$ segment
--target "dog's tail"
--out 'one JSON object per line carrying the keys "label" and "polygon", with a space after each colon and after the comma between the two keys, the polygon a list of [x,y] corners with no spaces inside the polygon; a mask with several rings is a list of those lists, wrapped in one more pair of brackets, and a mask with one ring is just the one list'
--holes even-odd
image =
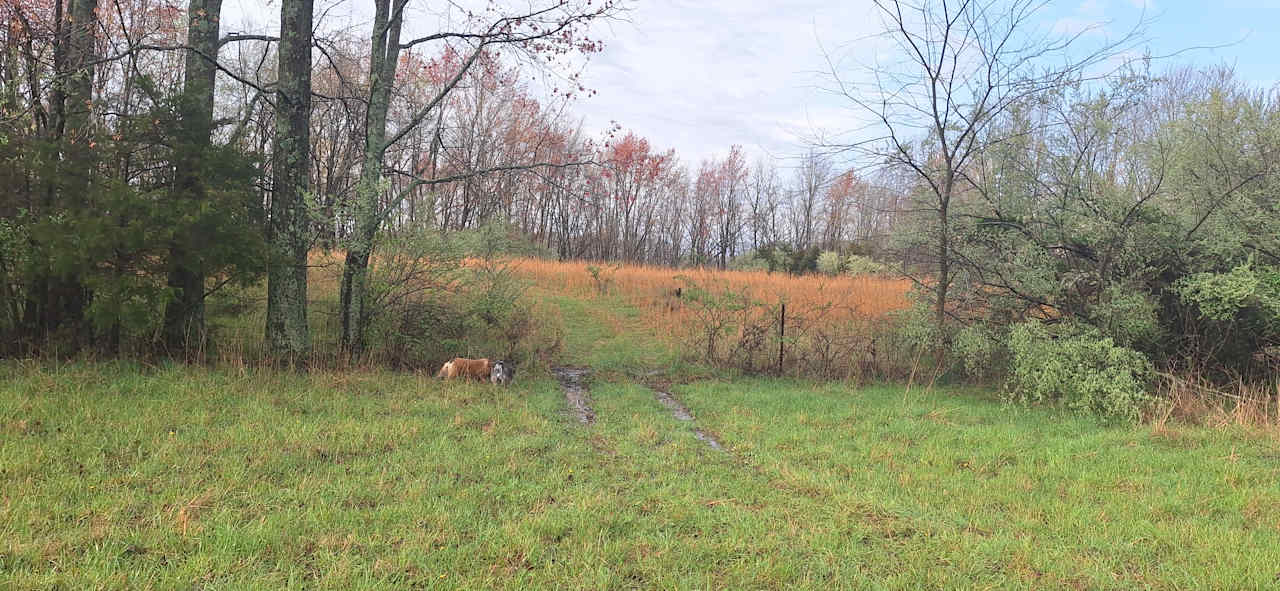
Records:
{"label": "dog's tail", "polygon": [[449,372],[452,368],[453,362],[449,361],[444,364],[434,377],[439,378],[445,378],[449,376]]}

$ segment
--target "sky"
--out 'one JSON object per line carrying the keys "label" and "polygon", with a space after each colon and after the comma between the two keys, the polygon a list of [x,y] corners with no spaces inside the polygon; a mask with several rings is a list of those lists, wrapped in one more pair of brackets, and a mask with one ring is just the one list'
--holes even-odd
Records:
{"label": "sky", "polygon": [[[649,139],[654,146],[675,148],[686,162],[727,152],[729,145],[740,144],[750,153],[787,159],[804,152],[809,138],[863,125],[863,118],[844,98],[832,95],[827,58],[865,62],[890,48],[870,37],[883,27],[870,0],[789,2],[734,0],[646,0],[636,3],[627,23],[613,25],[604,53],[594,58],[586,73],[587,84],[599,93],[576,107],[589,126],[606,125],[611,119]],[[1079,41],[1087,47],[1127,32],[1144,19],[1149,21],[1135,51],[1170,57],[1164,63],[1230,64],[1245,81],[1270,88],[1280,76],[1280,0],[1072,0],[1051,2],[1043,14],[1043,27],[1064,33],[1092,27]]]}
{"label": "sky", "polygon": [[[571,106],[588,132],[602,132],[615,123],[647,139],[658,150],[672,149],[693,168],[700,159],[725,155],[732,145],[741,145],[749,157],[786,160],[804,152],[811,138],[857,128],[864,121],[848,100],[832,93],[829,60],[850,71],[856,63],[891,59],[887,43],[873,36],[883,27],[871,0],[634,0],[624,19],[596,25],[592,35],[605,41],[604,51],[591,57],[582,73],[585,85],[596,92]],[[1134,52],[1166,57],[1153,66],[1159,72],[1163,64],[1231,65],[1242,80],[1268,89],[1280,79],[1280,0],[1052,0],[1037,17],[1044,31],[1068,33],[1089,29],[1078,41],[1087,48],[1129,31],[1145,19],[1146,26]],[[223,27],[268,30],[278,4],[244,0],[226,0]],[[317,5],[331,6],[328,19],[361,29],[357,0],[317,0]],[[413,0],[425,21],[435,0]]]}

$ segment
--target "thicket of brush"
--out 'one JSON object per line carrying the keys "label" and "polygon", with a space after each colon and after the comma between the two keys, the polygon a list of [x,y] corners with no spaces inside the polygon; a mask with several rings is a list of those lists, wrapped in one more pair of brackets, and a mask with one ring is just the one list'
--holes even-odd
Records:
{"label": "thicket of brush", "polygon": [[[558,311],[527,296],[528,280],[513,271],[512,256],[545,254],[500,223],[466,231],[392,236],[382,241],[372,261],[368,332],[364,349],[356,355],[340,349],[339,284],[341,279],[343,252],[314,250],[309,259],[308,316],[314,343],[306,365],[312,367],[380,367],[416,371],[435,370],[443,361],[456,356],[507,358],[520,363],[544,363],[559,350],[563,331]],[[232,367],[267,365],[273,363],[263,339],[266,302],[266,288],[260,281],[225,284],[207,297],[208,333],[204,348],[191,355],[194,360]],[[89,359],[120,356],[158,362],[167,356],[160,346],[164,299],[137,299],[134,303],[137,312],[123,317],[122,349],[111,351],[82,347],[76,356]],[[58,357],[58,350],[47,350],[42,355]]]}
{"label": "thicket of brush", "polygon": [[547,289],[579,298],[614,299],[641,310],[650,331],[691,360],[740,372],[866,382],[891,382],[927,385],[965,383],[998,388],[1011,403],[1056,405],[1116,421],[1184,419],[1195,422],[1280,424],[1277,361],[1263,353],[1245,362],[1253,374],[1214,379],[1211,369],[1170,368],[1153,362],[1148,354],[1088,323],[1060,316],[1006,322],[978,321],[952,327],[944,341],[933,321],[928,289],[911,290],[910,281],[877,275],[793,275],[781,272],[662,268],[522,259],[513,263],[520,274]]}

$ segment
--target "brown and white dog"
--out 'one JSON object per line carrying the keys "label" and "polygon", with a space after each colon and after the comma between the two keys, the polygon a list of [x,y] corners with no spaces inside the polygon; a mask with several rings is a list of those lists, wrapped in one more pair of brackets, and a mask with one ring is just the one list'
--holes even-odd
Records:
{"label": "brown and white dog", "polygon": [[503,384],[510,383],[514,376],[514,364],[504,360],[492,361],[486,358],[478,359],[470,359],[458,357],[444,364],[436,375],[437,378],[447,379],[460,378],[467,378],[479,381],[489,381],[496,384]]}

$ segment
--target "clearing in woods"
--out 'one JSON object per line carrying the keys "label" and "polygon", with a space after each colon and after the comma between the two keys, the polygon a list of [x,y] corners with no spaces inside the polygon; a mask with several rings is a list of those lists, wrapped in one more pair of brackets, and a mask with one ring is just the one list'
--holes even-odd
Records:
{"label": "clearing in woods", "polygon": [[1224,428],[1109,426],[1049,409],[1010,408],[986,391],[865,386],[771,378],[727,379],[684,361],[655,337],[648,314],[619,295],[596,296],[542,286],[533,289],[563,314],[567,333],[560,366],[592,369],[562,379],[589,392],[593,423],[572,412],[558,380],[544,372],[524,372],[510,389],[386,372],[290,374],[123,364],[0,363],[0,588],[202,587],[211,589],[536,588],[1268,588],[1280,578],[1280,447],[1271,435]]}

